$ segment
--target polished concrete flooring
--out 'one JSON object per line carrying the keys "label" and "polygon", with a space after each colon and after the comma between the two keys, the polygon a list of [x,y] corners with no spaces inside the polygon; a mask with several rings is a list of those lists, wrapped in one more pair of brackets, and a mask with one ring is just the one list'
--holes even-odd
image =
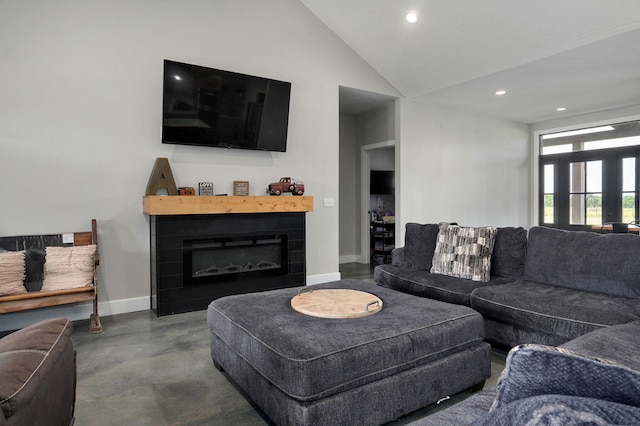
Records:
{"label": "polished concrete flooring", "polygon": [[[103,317],[103,334],[89,335],[87,321],[75,323],[73,338],[77,354],[76,426],[129,425],[265,425],[269,424],[224,375],[214,368],[209,353],[209,340],[205,311],[200,311],[157,318],[151,311]],[[339,266],[343,278],[358,278],[372,282],[372,270],[369,265],[346,264]],[[430,410],[445,407],[469,396],[469,392],[462,392],[435,408],[431,406],[389,424],[401,425],[428,414]],[[496,351],[492,354],[492,376],[485,386],[493,386],[504,366],[504,353]]]}

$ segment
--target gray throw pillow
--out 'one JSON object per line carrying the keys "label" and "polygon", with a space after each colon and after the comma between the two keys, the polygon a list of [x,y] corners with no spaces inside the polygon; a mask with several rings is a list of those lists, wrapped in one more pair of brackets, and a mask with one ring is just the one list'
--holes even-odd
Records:
{"label": "gray throw pillow", "polygon": [[436,243],[436,239],[439,232],[439,224],[429,224],[407,223],[405,227],[404,264],[402,266],[410,269],[430,271],[432,264],[432,259],[434,254]]}
{"label": "gray throw pillow", "polygon": [[502,227],[497,230],[493,252],[491,258],[491,275],[516,279],[522,279],[524,275],[525,262],[527,242],[527,231],[521,227]]}

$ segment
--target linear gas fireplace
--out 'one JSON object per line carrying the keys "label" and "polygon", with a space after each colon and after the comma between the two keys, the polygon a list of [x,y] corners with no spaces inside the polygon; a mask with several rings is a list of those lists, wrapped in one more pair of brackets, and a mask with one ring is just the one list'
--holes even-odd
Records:
{"label": "linear gas fireplace", "polygon": [[313,197],[303,196],[298,197],[242,196],[212,197],[148,196],[143,199],[144,212],[149,216],[151,244],[151,309],[159,316],[206,309],[213,300],[228,295],[301,286],[306,284],[305,253],[305,213],[313,210]]}
{"label": "linear gas fireplace", "polygon": [[287,234],[284,235],[265,235],[247,236],[232,238],[221,238],[189,240],[183,242],[183,273],[184,285],[191,285],[218,279],[225,280],[230,278],[241,279],[244,274],[249,274],[253,277],[286,274],[288,270]]}
{"label": "linear gas fireplace", "polygon": [[150,215],[151,245],[151,303],[153,311],[159,316],[204,309],[215,299],[229,295],[305,285],[305,212],[278,212],[274,213],[156,215]]}

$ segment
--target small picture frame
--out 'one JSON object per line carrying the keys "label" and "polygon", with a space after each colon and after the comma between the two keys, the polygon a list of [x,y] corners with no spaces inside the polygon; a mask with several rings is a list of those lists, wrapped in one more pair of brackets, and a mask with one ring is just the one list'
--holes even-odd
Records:
{"label": "small picture frame", "polygon": [[247,181],[234,181],[233,184],[233,192],[234,196],[248,196],[249,194],[249,182]]}
{"label": "small picture frame", "polygon": [[198,189],[198,195],[201,196],[213,196],[214,194],[213,182],[199,182]]}

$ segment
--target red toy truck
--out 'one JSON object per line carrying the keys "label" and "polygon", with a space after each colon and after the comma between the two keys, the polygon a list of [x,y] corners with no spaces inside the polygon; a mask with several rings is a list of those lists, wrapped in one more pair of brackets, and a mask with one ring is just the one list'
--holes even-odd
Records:
{"label": "red toy truck", "polygon": [[282,177],[279,182],[269,184],[267,191],[270,195],[279,195],[285,192],[290,192],[294,195],[303,195],[304,191],[304,184],[301,179],[298,178]]}

